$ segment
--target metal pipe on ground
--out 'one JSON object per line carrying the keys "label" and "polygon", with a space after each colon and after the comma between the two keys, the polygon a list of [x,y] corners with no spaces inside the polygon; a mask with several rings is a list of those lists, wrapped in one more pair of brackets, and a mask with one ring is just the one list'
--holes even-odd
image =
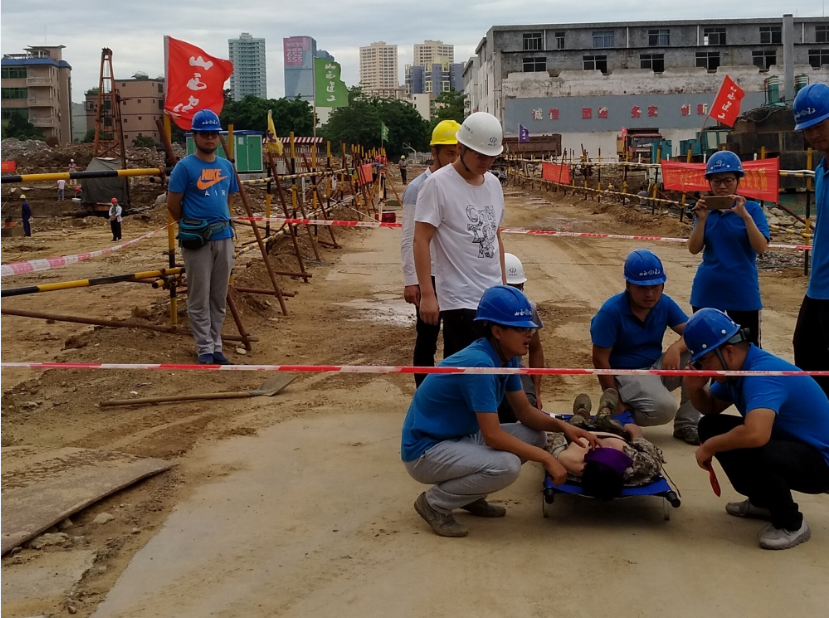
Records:
{"label": "metal pipe on ground", "polygon": [[170,275],[177,275],[184,272],[184,267],[180,268],[164,269],[129,274],[63,282],[7,289],[0,291],[0,297],[4,298],[7,297],[25,295],[34,293],[93,286],[123,282],[129,282],[144,279],[163,277]]}
{"label": "metal pipe on ground", "polygon": [[78,172],[63,172],[17,175],[5,175],[0,178],[0,183],[4,184],[9,183],[20,183],[53,182],[59,180],[80,180],[94,178],[120,177],[152,176],[169,174],[173,168],[158,167],[158,168],[123,169],[113,170],[88,171]]}

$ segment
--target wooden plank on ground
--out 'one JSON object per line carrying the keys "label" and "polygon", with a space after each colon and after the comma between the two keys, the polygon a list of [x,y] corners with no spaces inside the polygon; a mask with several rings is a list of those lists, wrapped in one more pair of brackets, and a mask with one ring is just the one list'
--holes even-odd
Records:
{"label": "wooden plank on ground", "polygon": [[0,553],[4,554],[77,512],[113,493],[148,477],[171,468],[174,464],[165,460],[140,457],[118,452],[76,448],[55,448],[22,446],[2,448],[2,546]]}

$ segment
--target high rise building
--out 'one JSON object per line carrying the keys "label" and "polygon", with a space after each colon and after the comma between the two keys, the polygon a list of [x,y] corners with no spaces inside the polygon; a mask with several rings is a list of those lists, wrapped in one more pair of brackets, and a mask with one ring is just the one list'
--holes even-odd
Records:
{"label": "high rise building", "polygon": [[397,45],[388,45],[381,40],[365,47],[360,47],[360,82],[363,89],[367,92],[388,96],[392,94],[396,96],[399,89],[398,76],[398,54]]}
{"label": "high rise building", "polygon": [[312,37],[304,36],[296,36],[283,39],[285,96],[290,99],[298,98],[313,104],[315,91],[314,70],[314,64],[313,59],[317,57],[335,62],[334,56],[322,49],[317,50],[317,43]]}
{"label": "high rise building", "polygon": [[238,101],[249,95],[267,99],[265,38],[254,38],[248,33],[242,33],[238,39],[228,39],[229,57],[234,67],[230,79],[231,96],[234,101]]}
{"label": "high rise building", "polygon": [[454,46],[445,44],[441,41],[426,40],[423,44],[414,44],[413,66],[430,66],[436,63],[454,63]]}
{"label": "high rise building", "polygon": [[34,46],[26,48],[26,53],[4,55],[0,64],[2,68],[2,121],[6,122],[14,115],[21,116],[43,131],[44,138],[56,138],[62,145],[72,140],[71,125],[71,67],[62,57],[62,50],[65,46]]}

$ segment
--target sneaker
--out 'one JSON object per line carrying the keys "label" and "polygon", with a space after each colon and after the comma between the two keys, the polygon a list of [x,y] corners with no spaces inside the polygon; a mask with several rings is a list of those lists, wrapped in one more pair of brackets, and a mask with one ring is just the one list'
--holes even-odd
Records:
{"label": "sneaker", "polygon": [[697,427],[693,426],[687,426],[685,427],[675,428],[673,432],[673,437],[683,441],[691,445],[700,445],[700,440]]}
{"label": "sneaker", "polygon": [[464,526],[458,523],[451,514],[443,514],[436,511],[429,505],[424,491],[419,496],[413,506],[417,512],[430,526],[437,535],[447,537],[465,537],[468,533],[468,529]]}
{"label": "sneaker", "polygon": [[506,516],[506,510],[504,507],[488,503],[485,499],[481,498],[463,507],[462,508],[474,516],[480,517],[495,518]]}
{"label": "sneaker", "polygon": [[759,544],[762,549],[779,550],[789,549],[794,547],[809,540],[811,533],[808,525],[804,520],[798,530],[794,531],[790,531],[785,529],[775,528],[771,523],[761,531],[759,539]]}
{"label": "sneaker", "polygon": [[771,513],[769,509],[755,506],[748,499],[741,502],[730,502],[726,505],[725,509],[728,514],[737,517],[760,519],[769,521],[771,518]]}
{"label": "sneaker", "polygon": [[617,390],[608,388],[603,391],[599,403],[599,410],[597,414],[597,420],[601,417],[609,417],[613,415],[619,400],[619,395]]}
{"label": "sneaker", "polygon": [[214,358],[213,354],[207,353],[198,355],[198,361],[197,359],[198,364],[203,365],[210,365],[214,364]]}
{"label": "sneaker", "polygon": [[224,356],[222,352],[218,352],[214,351],[213,356],[212,354],[214,364],[222,365],[226,365],[231,364],[228,358]]}

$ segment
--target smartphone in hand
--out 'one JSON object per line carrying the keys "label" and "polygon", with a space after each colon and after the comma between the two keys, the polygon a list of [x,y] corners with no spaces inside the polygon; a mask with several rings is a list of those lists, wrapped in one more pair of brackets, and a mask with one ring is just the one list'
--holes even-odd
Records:
{"label": "smartphone in hand", "polygon": [[735,198],[731,196],[705,196],[704,199],[705,206],[710,210],[723,210],[730,209],[734,206]]}

